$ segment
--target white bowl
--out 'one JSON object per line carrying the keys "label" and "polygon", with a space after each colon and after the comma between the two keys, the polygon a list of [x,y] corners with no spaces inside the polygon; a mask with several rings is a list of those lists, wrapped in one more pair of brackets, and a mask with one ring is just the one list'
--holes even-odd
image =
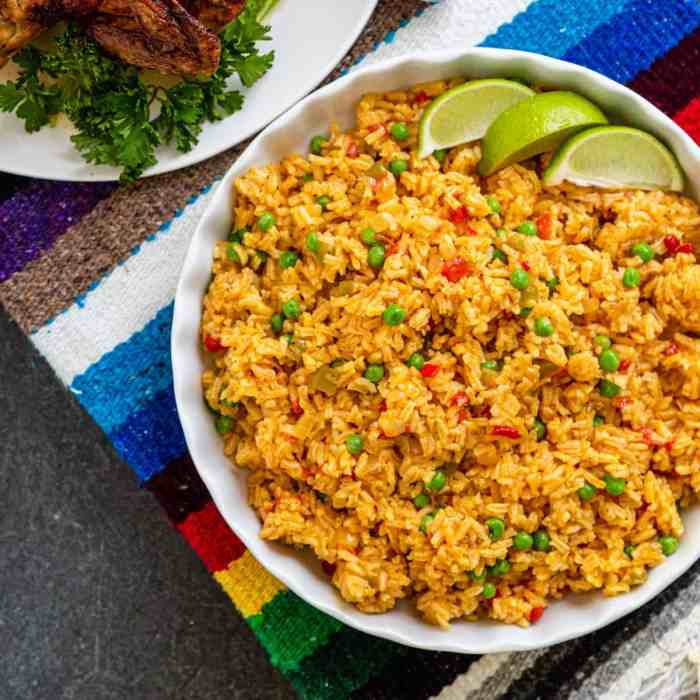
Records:
{"label": "white bowl", "polygon": [[453,76],[480,77],[518,77],[544,85],[576,91],[596,102],[613,120],[646,129],[664,140],[675,152],[688,178],[687,193],[700,200],[700,149],[669,118],[637,94],[595,72],[576,65],[535,54],[508,50],[476,48],[458,51],[413,54],[355,71],[309,96],[268,126],[251,144],[223,179],[191,242],[177,291],[172,336],[172,357],[177,405],[191,456],[223,517],[264,567],[308,603],[359,630],[411,646],[435,650],[468,653],[487,653],[540,648],[584,635],[630,613],[667,587],[700,557],[700,524],[700,506],[686,512],[684,518],[689,535],[683,539],[677,553],[652,571],[646,583],[627,594],[608,599],[599,594],[571,594],[547,608],[545,623],[525,629],[486,621],[454,623],[445,631],[423,622],[407,602],[382,615],[364,614],[342,600],[311,555],[261,540],[259,519],[247,503],[245,471],[232,469],[202,398],[200,379],[204,364],[198,341],[201,304],[210,273],[214,245],[230,231],[234,180],[252,166],[278,161],[293,152],[305,152],[311,135],[325,131],[333,120],[345,128],[353,125],[355,104],[364,93],[407,87],[416,83]]}

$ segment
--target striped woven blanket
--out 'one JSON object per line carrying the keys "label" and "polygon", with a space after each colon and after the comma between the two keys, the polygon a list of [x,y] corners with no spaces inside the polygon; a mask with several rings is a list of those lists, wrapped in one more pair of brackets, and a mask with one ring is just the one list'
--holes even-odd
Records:
{"label": "striped woven blanket", "polygon": [[[0,176],[0,300],[91,417],[109,437],[119,455],[162,506],[249,623],[274,664],[288,677],[302,697],[318,700],[352,697],[369,698],[666,698],[697,697],[700,632],[700,566],[696,566],[641,611],[592,635],[546,650],[479,657],[413,650],[359,633],[316,611],[279,583],[256,562],[222,520],[188,457],[174,402],[169,346],[174,290],[188,243],[219,179],[241,151],[239,147],[192,168],[123,187],[112,184],[69,184]],[[381,0],[368,28],[335,73],[412,50],[477,45],[516,48],[539,52],[588,66],[632,87],[668,114],[700,144],[700,4],[695,0],[444,0],[436,5],[413,0]]]}

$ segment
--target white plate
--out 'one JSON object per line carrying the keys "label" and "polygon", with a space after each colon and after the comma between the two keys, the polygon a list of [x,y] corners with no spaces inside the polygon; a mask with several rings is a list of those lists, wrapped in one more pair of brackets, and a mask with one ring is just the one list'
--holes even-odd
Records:
{"label": "white plate", "polygon": [[423,622],[406,603],[383,615],[365,615],[342,600],[311,556],[259,539],[260,521],[247,503],[245,473],[232,468],[223,454],[222,444],[203,402],[200,381],[204,361],[197,346],[202,297],[209,278],[214,244],[230,231],[234,179],[253,166],[280,160],[294,150],[306,150],[309,135],[324,131],[331,120],[350,127],[356,101],[366,92],[406,87],[415,83],[457,75],[473,77],[517,76],[545,85],[574,90],[597,102],[610,116],[657,134],[675,151],[688,178],[688,194],[700,196],[700,149],[665,115],[629,89],[580,66],[529,53],[495,49],[471,49],[467,51],[413,54],[354,72],[311,95],[269,126],[246,150],[221,183],[192,240],[177,291],[172,338],[172,353],[176,400],[190,453],[220,512],[256,558],[267,569],[307,602],[358,630],[413,646],[435,650],[471,653],[484,653],[535,649],[587,634],[633,611],[668,586],[700,557],[700,505],[686,512],[684,518],[688,533],[675,554],[651,572],[647,582],[629,593],[611,599],[596,595],[571,595],[547,608],[546,623],[525,629],[486,621],[453,623],[447,632]]}
{"label": "white plate", "polygon": [[[168,172],[194,164],[217,154],[251,136],[309,92],[331,72],[346,54],[366,24],[378,0],[356,0],[335,3],[330,13],[327,0],[281,0],[266,22],[272,25],[272,41],[261,43],[261,51],[275,50],[275,61],[269,72],[249,90],[243,89],[245,100],[242,110],[221,122],[205,125],[197,146],[187,154],[180,154],[172,147],[160,148],[157,153],[158,163],[146,172],[147,176]],[[22,121],[3,112],[0,116],[0,170],[20,175],[58,180],[85,181],[106,181],[119,179],[119,170],[111,167],[90,165],[81,159],[69,140],[72,130],[69,122],[63,118],[55,128],[45,128],[34,134],[26,134]],[[0,83],[16,75],[11,64],[0,70]],[[241,86],[231,82],[231,87]]]}

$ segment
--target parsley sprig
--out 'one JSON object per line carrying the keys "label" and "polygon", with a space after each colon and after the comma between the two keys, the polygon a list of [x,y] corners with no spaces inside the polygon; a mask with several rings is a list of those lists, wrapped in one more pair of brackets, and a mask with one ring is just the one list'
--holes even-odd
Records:
{"label": "parsley sprig", "polygon": [[46,51],[31,47],[26,48],[13,59],[20,69],[20,76],[14,81],[0,84],[0,111],[13,112],[24,121],[26,130],[31,133],[49,125],[57,114],[64,112],[77,128],[71,140],[86,162],[119,166],[123,183],[132,181],[157,162],[156,149],[159,145],[174,143],[179,152],[188,152],[196,145],[205,122],[219,121],[241,109],[245,98],[239,90],[227,88],[227,81],[236,74],[243,86],[250,87],[270,69],[275,52],[261,54],[256,44],[270,39],[269,30],[259,19],[264,0],[248,0],[246,7],[221,34],[222,48],[220,66],[209,79],[185,79],[169,89],[151,85],[144,81],[139,70],[109,57],[76,26],[71,25],[55,39],[55,46]]}

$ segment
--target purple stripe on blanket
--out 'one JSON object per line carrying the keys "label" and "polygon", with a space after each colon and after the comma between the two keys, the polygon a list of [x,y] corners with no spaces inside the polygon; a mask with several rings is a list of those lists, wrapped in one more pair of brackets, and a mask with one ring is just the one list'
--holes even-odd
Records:
{"label": "purple stripe on blanket", "polygon": [[37,181],[0,204],[0,282],[4,281],[52,246],[55,240],[90,211],[98,202],[111,194],[116,188],[116,183],[70,183],[43,181]]}

